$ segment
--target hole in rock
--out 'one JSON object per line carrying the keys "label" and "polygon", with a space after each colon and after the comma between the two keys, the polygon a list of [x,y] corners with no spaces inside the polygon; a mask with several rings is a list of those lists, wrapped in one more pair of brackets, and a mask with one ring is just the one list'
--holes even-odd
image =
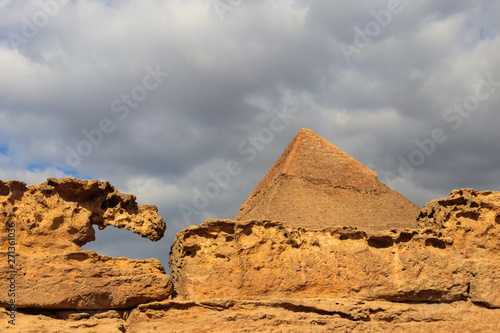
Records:
{"label": "hole in rock", "polygon": [[144,259],[155,258],[159,260],[169,275],[169,269],[168,265],[170,248],[175,234],[171,235],[167,231],[165,235],[161,240],[154,242],[130,231],[124,230],[109,226],[100,231],[97,226],[93,225],[95,232],[95,241],[92,241],[82,246],[82,251],[93,251],[99,254],[114,257],[125,257],[131,259]]}
{"label": "hole in rock", "polygon": [[8,187],[5,185],[1,183],[0,184],[0,196],[5,196],[9,195],[10,191]]}
{"label": "hole in rock", "polygon": [[368,244],[370,247],[379,248],[385,248],[390,247],[394,244],[394,240],[389,236],[373,236],[368,239]]}
{"label": "hole in rock", "polygon": [[194,258],[199,250],[201,249],[201,246],[199,245],[195,245],[191,246],[184,248],[184,256],[188,256]]}
{"label": "hole in rock", "polygon": [[51,226],[50,227],[51,230],[55,230],[59,228],[64,222],[64,216],[60,216],[55,218],[54,219]]}
{"label": "hole in rock", "polygon": [[347,239],[357,240],[362,239],[364,236],[364,234],[359,232],[352,232],[354,233],[341,234],[339,238],[341,240],[349,240]]}
{"label": "hole in rock", "polygon": [[431,246],[440,249],[445,249],[446,247],[446,245],[444,241],[440,239],[434,238],[430,238],[425,241],[425,246]]}
{"label": "hole in rock", "polygon": [[470,219],[476,221],[479,219],[480,215],[479,213],[473,212],[459,212],[461,213],[457,213],[457,218],[465,218]]}
{"label": "hole in rock", "polygon": [[403,232],[402,231],[396,241],[397,243],[402,242],[408,242],[413,238],[413,234],[411,233]]}
{"label": "hole in rock", "polygon": [[104,201],[103,202],[101,205],[101,209],[106,210],[104,209],[110,208],[114,208],[120,203],[121,199],[117,196],[113,196],[109,199]]}

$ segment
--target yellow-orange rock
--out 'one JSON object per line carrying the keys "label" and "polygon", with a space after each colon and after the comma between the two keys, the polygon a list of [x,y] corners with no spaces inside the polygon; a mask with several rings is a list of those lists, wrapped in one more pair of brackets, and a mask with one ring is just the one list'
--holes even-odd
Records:
{"label": "yellow-orange rock", "polygon": [[153,205],[141,205],[135,202],[135,196],[130,194],[122,194],[108,182],[103,182],[95,180],[82,180],[71,178],[49,178],[47,182],[37,185],[28,185],[19,181],[0,181],[0,249],[5,249],[7,244],[8,223],[15,222],[16,228],[17,251],[31,253],[47,251],[51,253],[66,251],[70,252],[80,250],[81,246],[95,239],[93,225],[97,225],[101,230],[110,225],[131,231],[154,241],[161,239],[166,228],[165,222],[157,213],[157,207]]}
{"label": "yellow-orange rock", "polygon": [[107,310],[105,311],[61,311],[33,310],[25,312],[21,310],[16,313],[15,325],[8,324],[8,320],[10,320],[9,313],[0,307],[0,332],[19,333],[68,333],[72,332],[83,333],[95,333],[106,332],[113,333],[126,332],[125,323],[128,315],[128,311]]}
{"label": "yellow-orange rock", "polygon": [[500,192],[488,191],[479,191],[472,189],[453,190],[448,197],[431,201],[424,206],[418,218],[421,227],[437,227],[445,237],[452,237],[454,246],[463,258],[467,259],[467,269],[474,278],[471,281],[469,294],[472,301],[491,307],[500,308]]}
{"label": "yellow-orange rock", "polygon": [[[64,225],[86,226],[81,210],[93,207],[103,218],[123,205],[118,204],[110,210],[101,202],[99,207],[64,199],[57,195],[48,195],[48,201],[30,199],[25,202],[40,203],[37,223],[19,221],[21,250],[16,258],[16,300],[18,304],[15,326],[9,324],[10,315],[6,293],[0,296],[0,332],[86,332],[347,332],[497,332],[500,325],[500,192],[464,189],[451,192],[449,197],[428,202],[420,212],[417,227],[385,230],[357,229],[352,227],[302,228],[267,220],[208,220],[199,226],[192,226],[178,233],[171,250],[170,265],[175,289],[157,259],[135,260],[102,256],[90,251],[79,251],[79,243],[89,237],[84,230],[81,234],[61,225],[55,229],[60,240],[50,240],[46,231],[54,220],[42,203],[66,205],[78,222],[65,217]],[[2,246],[9,246],[9,226],[15,216],[32,218],[27,208],[20,208],[21,198],[35,197],[22,182],[0,182],[0,201],[3,206]],[[135,215],[128,211],[130,222],[126,224],[145,235],[151,232],[135,226]],[[0,291],[9,288],[7,279],[0,281]],[[0,274],[6,275],[10,267],[1,263]],[[153,214],[138,225],[148,225],[147,219],[162,219]],[[116,219],[109,218],[103,224],[116,224]],[[50,243],[51,247],[43,246],[38,237]]]}
{"label": "yellow-orange rock", "polygon": [[458,333],[467,332],[496,332],[500,324],[500,309],[494,310],[476,306],[469,302],[462,301],[449,304],[423,304],[399,303],[383,301],[370,301],[352,298],[320,298],[308,299],[297,299],[251,300],[236,300],[228,299],[197,301],[165,301],[141,305],[132,310],[115,311],[63,311],[41,312],[37,314],[19,312],[16,326],[7,326],[7,313],[0,308],[0,331],[19,333],[52,333],[71,332],[86,333],[109,332],[144,333],[169,332],[198,332],[203,333],[222,332],[321,332],[403,332],[407,333],[436,332]]}
{"label": "yellow-orange rock", "polygon": [[300,228],[285,228],[281,223],[268,221],[253,221],[237,222],[230,220],[207,220],[202,225],[188,228],[178,233],[172,248],[170,266],[176,292],[181,300],[203,300],[223,298],[242,299],[261,299],[311,297],[353,297],[371,300],[382,300],[402,302],[450,302],[467,301],[490,308],[500,308],[500,218],[500,192],[480,192],[470,189],[451,192],[450,197],[432,201],[424,206],[419,217],[420,228],[377,231],[358,230],[350,227],[316,230]]}
{"label": "yellow-orange rock", "polygon": [[141,205],[135,202],[135,196],[121,193],[108,183],[95,180],[81,180],[70,178],[49,178],[46,183],[27,186],[24,182],[14,181],[0,182],[0,255],[5,259],[0,264],[0,275],[4,277],[0,281],[0,298],[0,305],[9,309],[12,299],[17,309],[120,309],[129,308],[149,302],[167,299],[173,295],[173,284],[158,259],[135,260],[102,256],[90,251],[81,251],[81,246],[95,239],[93,225],[103,228],[109,225],[129,230],[155,241],[161,238],[166,227],[164,221],[157,213],[157,208],[152,205]]}
{"label": "yellow-orange rock", "polygon": [[[173,293],[173,285],[169,276],[165,272],[158,259],[138,260],[133,260],[126,258],[114,258],[97,254],[92,251],[81,251],[53,255],[33,254],[18,254],[17,259],[15,283],[15,297],[8,297],[7,292],[0,294],[0,305],[8,307],[10,299],[15,299],[17,308],[40,309],[70,309],[74,310],[93,309],[128,309],[148,302],[164,300],[170,298]],[[10,280],[3,278],[0,281],[0,290],[9,290]],[[10,276],[8,267],[0,266],[0,276]]]}
{"label": "yellow-orange rock", "polygon": [[302,332],[403,332],[407,333],[436,332],[458,333],[467,332],[497,332],[500,324],[500,309],[493,310],[475,306],[472,303],[461,301],[450,304],[431,304],[399,303],[383,301],[371,301],[353,298],[317,298],[311,299],[299,298],[297,299],[249,300],[233,300],[229,299],[198,301],[170,301],[139,306],[131,312],[126,324],[127,332],[136,333],[175,332]]}
{"label": "yellow-orange rock", "polygon": [[263,299],[301,297],[331,297],[346,296],[403,302],[449,302],[468,299],[468,286],[473,278],[467,269],[466,260],[453,245],[453,238],[442,237],[438,230],[399,230],[380,232],[369,232],[348,228],[331,228],[323,230],[316,230],[284,228],[279,222],[261,221],[235,222],[231,220],[208,220],[198,227],[190,227],[178,233],[173,245],[170,260],[171,275],[179,298],[190,300],[201,300],[222,298],[245,299]]}

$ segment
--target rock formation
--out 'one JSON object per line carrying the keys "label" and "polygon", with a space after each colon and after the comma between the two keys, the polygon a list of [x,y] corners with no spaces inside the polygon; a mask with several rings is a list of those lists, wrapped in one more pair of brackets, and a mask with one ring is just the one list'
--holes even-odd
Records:
{"label": "rock formation", "polygon": [[[381,332],[385,331],[418,332],[426,331],[445,332],[496,332],[500,322],[500,192],[480,192],[470,189],[452,191],[449,197],[432,201],[425,205],[418,217],[419,227],[376,231],[334,227],[321,230],[285,227],[281,223],[269,221],[253,221],[209,220],[196,227],[190,227],[178,233],[172,248],[170,265],[178,302],[182,300],[190,310],[206,317],[206,323],[215,322],[216,312],[224,319],[221,325],[229,331],[252,327],[260,331],[263,326],[290,331],[360,331]],[[158,323],[173,316],[171,303],[163,302],[156,305],[139,307],[139,311],[154,313],[161,318]]]}
{"label": "rock formation", "polygon": [[[0,331],[19,332],[333,332],[497,332],[500,322],[500,192],[465,189],[452,191],[449,197],[431,201],[415,216],[414,227],[379,230],[342,226],[304,228],[266,219],[246,220],[208,220],[198,226],[191,226],[176,235],[170,254],[171,281],[157,259],[135,260],[103,256],[90,251],[81,251],[79,247],[93,237],[91,224],[116,225],[157,240],[163,233],[164,223],[154,207],[135,204],[135,197],[121,194],[108,183],[68,179],[51,179],[45,184],[28,186],[16,181],[0,182],[1,254],[6,259],[11,247],[12,224],[16,224],[16,293],[15,326],[8,323],[13,313],[6,291],[0,295]],[[11,268],[5,259],[0,265],[1,276],[10,275]],[[378,186],[367,170],[367,179],[358,186]],[[9,279],[1,278],[0,290],[5,291],[11,287]]]}
{"label": "rock formation", "polygon": [[24,183],[19,181],[0,181],[0,223],[3,227],[0,231],[0,245],[2,249],[6,244],[5,225],[10,221],[15,221],[17,226],[18,251],[36,252],[55,251],[78,251],[87,242],[95,240],[93,225],[97,225],[101,230],[110,225],[128,230],[155,241],[161,239],[166,228],[164,220],[158,215],[156,206],[138,204],[134,195],[121,193],[108,182],[103,182],[95,180],[81,180],[70,178],[49,178],[45,183],[28,186]]}
{"label": "rock formation", "polygon": [[465,258],[459,255],[453,245],[453,239],[441,236],[439,231],[430,229],[370,232],[347,228],[333,228],[322,230],[300,229],[286,229],[279,222],[253,221],[238,223],[228,220],[210,220],[197,227],[192,227],[180,232],[174,242],[170,264],[172,277],[178,297],[187,300],[200,300],[224,298],[239,299],[260,299],[314,297],[318,295],[325,297],[360,297],[366,299],[405,302],[429,302],[444,301],[449,302],[467,299],[469,282],[473,279],[467,271]]}
{"label": "rock formation", "polygon": [[[141,205],[135,202],[135,196],[121,193],[108,183],[94,180],[79,180],[71,178],[49,178],[46,183],[28,186],[20,181],[0,181],[0,252],[5,259],[0,267],[0,276],[15,276],[15,304],[17,308],[62,309],[121,309],[139,305],[146,302],[168,299],[174,291],[172,283],[158,259],[132,260],[124,258],[115,258],[99,255],[92,251],[81,251],[81,246],[95,239],[93,224],[102,229],[109,225],[132,231],[152,240],[160,240],[166,228],[164,220],[157,214],[157,208],[152,205]],[[8,307],[11,297],[3,291],[0,295],[0,305]],[[0,290],[8,290],[12,282],[2,277],[0,281]]]}
{"label": "rock formation", "polygon": [[420,209],[401,195],[377,180],[377,174],[309,129],[302,129],[296,136],[240,208],[240,212],[235,219],[239,221],[264,219],[282,222],[286,226],[295,227],[324,228],[334,226],[354,226],[366,229],[381,230],[396,227],[416,227],[415,218]]}
{"label": "rock formation", "polygon": [[463,189],[451,192],[449,197],[431,201],[424,206],[418,218],[419,223],[421,227],[434,227],[441,231],[444,237],[452,237],[454,247],[466,261],[467,270],[472,277],[470,285],[470,292],[471,298],[474,302],[490,307],[500,308],[500,192],[486,191],[481,192],[473,189]]}

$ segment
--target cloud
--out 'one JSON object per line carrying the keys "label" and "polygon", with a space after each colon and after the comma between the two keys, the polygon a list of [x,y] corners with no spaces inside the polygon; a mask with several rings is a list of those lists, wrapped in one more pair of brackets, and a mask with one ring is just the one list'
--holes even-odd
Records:
{"label": "cloud", "polygon": [[[165,240],[155,244],[111,229],[97,232],[97,242],[86,246],[110,254],[126,253],[131,256],[160,258],[167,266],[168,248],[176,232],[190,224],[199,224],[206,218],[231,218],[301,127],[310,128],[378,173],[379,179],[393,184],[397,190],[420,205],[459,187],[499,189],[498,165],[500,88],[494,84],[500,82],[498,2],[414,1],[362,1],[341,3],[324,0],[243,1],[222,13],[208,0],[85,1],[48,0],[43,7],[39,1],[7,2],[1,7],[0,44],[0,179],[16,178],[31,183],[43,182],[46,177],[64,174],[108,180],[123,192],[136,194],[140,203],[155,203],[169,226]],[[225,172],[230,161],[237,162],[242,171],[218,187],[218,193],[186,220],[179,205],[192,205],[196,193],[215,181],[213,175]],[[468,102],[486,79],[492,91],[465,117],[453,108]],[[442,129],[446,139],[435,142],[431,154],[425,153],[435,129]],[[294,115],[272,130],[272,118],[291,109]],[[418,162],[409,173],[400,174],[402,160]],[[341,46],[350,45],[352,53],[347,57]],[[401,179],[392,183],[388,173]]]}

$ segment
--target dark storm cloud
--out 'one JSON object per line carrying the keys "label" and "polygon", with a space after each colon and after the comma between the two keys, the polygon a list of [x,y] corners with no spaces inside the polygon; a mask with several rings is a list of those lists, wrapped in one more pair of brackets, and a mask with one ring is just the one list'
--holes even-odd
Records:
{"label": "dark storm cloud", "polygon": [[[140,203],[156,204],[169,227],[165,239],[156,244],[110,229],[88,247],[104,253],[137,257],[159,257],[166,266],[169,247],[175,233],[190,224],[199,224],[206,218],[231,218],[300,128],[310,128],[378,173],[380,179],[420,205],[459,187],[499,189],[499,124],[500,87],[495,85],[500,79],[499,3],[491,1],[462,2],[450,1],[358,1],[354,2],[271,0],[234,2],[230,7],[220,7],[220,1],[157,1],[49,1],[42,7],[38,1],[4,2],[0,9],[0,179],[16,178],[31,183],[43,182],[47,176],[73,175],[110,181],[122,191],[136,194]],[[220,183],[216,195],[195,207],[193,201],[232,161],[238,164],[240,172]],[[453,106],[474,102],[470,97],[491,76],[489,96],[481,99],[472,112],[460,113]],[[446,138],[431,142],[435,129],[441,129]],[[294,115],[278,124],[274,118],[288,112]],[[179,205],[193,207],[187,219]],[[69,160],[71,150],[80,156]]]}

